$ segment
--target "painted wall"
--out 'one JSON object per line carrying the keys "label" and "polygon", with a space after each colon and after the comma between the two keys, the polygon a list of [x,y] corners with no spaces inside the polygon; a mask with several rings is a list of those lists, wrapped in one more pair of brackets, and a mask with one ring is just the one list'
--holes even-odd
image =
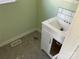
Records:
{"label": "painted wall", "polygon": [[75,10],[76,9],[75,5],[74,5],[67,3],[63,3],[62,1],[58,0],[52,1],[54,0],[17,0],[17,2],[15,3],[10,4],[0,5],[0,43],[2,43],[8,40],[13,37],[14,37],[19,34],[30,30],[36,28],[36,27],[39,28],[41,27],[41,23],[42,21],[55,16],[57,12],[58,7],[63,6],[61,7],[72,9],[70,10]]}
{"label": "painted wall", "polygon": [[38,25],[39,29],[41,26],[40,26],[42,21],[43,21],[49,18],[56,16],[57,10],[59,7],[66,8],[70,10],[74,10],[73,11],[76,9],[76,5],[68,3],[69,2],[65,2],[62,0],[54,0],[56,1],[52,0],[39,0],[38,3],[39,4],[38,7],[39,5],[38,12],[38,17],[39,15],[38,20],[39,18]]}
{"label": "painted wall", "polygon": [[36,4],[36,0],[17,0],[17,2],[15,3],[10,4],[0,5],[0,44],[4,42],[13,37],[14,37],[19,34],[30,30],[36,28],[36,24],[37,14],[36,9],[37,11]]}

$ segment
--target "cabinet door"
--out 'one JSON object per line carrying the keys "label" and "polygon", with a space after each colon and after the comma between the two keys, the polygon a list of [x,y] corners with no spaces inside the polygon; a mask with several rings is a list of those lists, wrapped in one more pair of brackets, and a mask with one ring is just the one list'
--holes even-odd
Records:
{"label": "cabinet door", "polygon": [[41,40],[42,38],[41,43],[41,49],[43,49],[46,53],[50,53],[49,52],[50,45],[52,40],[51,41],[50,33],[45,30],[42,30],[42,36]]}

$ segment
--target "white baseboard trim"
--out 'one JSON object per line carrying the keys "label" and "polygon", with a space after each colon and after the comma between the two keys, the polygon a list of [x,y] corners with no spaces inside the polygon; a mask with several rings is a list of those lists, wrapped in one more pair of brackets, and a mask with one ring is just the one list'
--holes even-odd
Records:
{"label": "white baseboard trim", "polygon": [[23,37],[24,36],[29,34],[37,30],[38,31],[36,28],[31,30],[30,30],[26,32],[20,34],[4,42],[0,44],[0,48],[1,47],[10,43],[11,43],[11,42]]}

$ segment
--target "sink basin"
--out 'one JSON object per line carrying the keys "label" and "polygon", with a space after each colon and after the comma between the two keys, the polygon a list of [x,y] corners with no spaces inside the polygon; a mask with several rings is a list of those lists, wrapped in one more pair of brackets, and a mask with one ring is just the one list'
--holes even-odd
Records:
{"label": "sink basin", "polygon": [[[61,43],[63,43],[67,30],[63,30],[66,28],[64,27],[59,23],[57,18],[55,17],[56,18],[52,18],[47,20],[43,22],[42,23],[49,27],[52,31],[53,32],[51,32],[55,39]],[[50,31],[50,30],[49,29],[49,31]]]}
{"label": "sink basin", "polygon": [[[57,17],[53,18],[52,18],[45,21],[43,23],[49,27],[56,32],[60,33],[58,32],[62,33],[64,33],[68,30],[66,29],[65,28],[69,25],[65,26],[62,24],[60,24]],[[63,23],[62,21],[61,23]],[[66,25],[66,24],[65,23],[65,25]]]}
{"label": "sink basin", "polygon": [[65,31],[64,30],[60,25],[59,23],[56,19],[48,23],[50,26],[55,28],[61,31]]}

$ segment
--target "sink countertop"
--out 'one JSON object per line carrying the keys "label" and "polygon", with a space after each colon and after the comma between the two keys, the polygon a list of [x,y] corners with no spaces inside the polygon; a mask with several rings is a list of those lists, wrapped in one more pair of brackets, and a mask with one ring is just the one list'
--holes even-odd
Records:
{"label": "sink countertop", "polygon": [[49,23],[53,21],[54,23],[57,22],[58,18],[57,17],[51,18],[41,23],[44,24],[49,27],[52,31],[53,34],[52,34],[55,38],[55,39],[61,43],[63,43],[67,30],[66,32],[64,31],[62,31],[58,29],[54,26],[50,25]]}
{"label": "sink countertop", "polygon": [[66,32],[56,29],[55,27],[50,25],[49,23],[53,21],[54,22],[55,21],[56,22],[58,18],[56,17],[52,18],[51,18],[43,22],[42,23],[46,25],[53,30],[58,33],[64,36],[66,35]]}

